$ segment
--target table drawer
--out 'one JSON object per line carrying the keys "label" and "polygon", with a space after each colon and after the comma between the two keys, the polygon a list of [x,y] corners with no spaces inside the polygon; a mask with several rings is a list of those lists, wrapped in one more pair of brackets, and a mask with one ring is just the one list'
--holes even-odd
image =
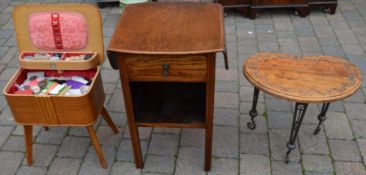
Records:
{"label": "table drawer", "polygon": [[206,57],[202,55],[182,56],[152,56],[130,55],[126,57],[127,70],[130,81],[170,81],[193,82],[202,82],[206,81],[206,74],[207,62]]}

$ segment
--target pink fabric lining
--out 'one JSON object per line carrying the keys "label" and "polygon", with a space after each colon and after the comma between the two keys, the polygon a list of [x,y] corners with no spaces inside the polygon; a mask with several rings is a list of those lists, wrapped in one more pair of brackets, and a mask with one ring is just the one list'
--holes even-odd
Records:
{"label": "pink fabric lining", "polygon": [[74,50],[86,48],[88,37],[87,23],[85,17],[78,13],[72,12],[40,12],[38,13],[34,13],[29,16],[28,28],[32,42],[35,47],[39,49],[46,50],[56,50],[56,47],[52,27],[52,22],[51,13],[58,13],[60,17],[61,39],[62,37],[63,50]]}

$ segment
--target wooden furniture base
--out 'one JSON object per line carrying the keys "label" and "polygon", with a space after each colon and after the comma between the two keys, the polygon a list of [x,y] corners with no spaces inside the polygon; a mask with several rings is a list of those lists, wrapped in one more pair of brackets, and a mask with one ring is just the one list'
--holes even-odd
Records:
{"label": "wooden furniture base", "polygon": [[311,7],[318,6],[323,6],[326,12],[331,14],[335,14],[336,9],[337,5],[337,0],[219,0],[217,1],[225,7],[223,8],[236,8],[245,16],[251,19],[255,19],[259,11],[268,9],[279,8],[290,8],[294,9],[297,14],[301,17],[306,17],[309,13]]}
{"label": "wooden furniture base", "polygon": [[[32,132],[33,134],[33,126],[31,125],[23,125],[24,129],[24,135],[26,151],[26,155],[27,163],[29,166],[33,164],[32,157],[32,147],[33,143],[32,141],[33,137]],[[100,146],[99,143],[98,139],[92,125],[88,126],[86,126],[87,129],[92,142],[94,146],[100,162],[101,166],[106,169],[108,166],[108,164],[104,157],[104,155]],[[111,128],[114,133],[116,134],[118,133],[118,129],[117,128],[113,122],[110,116],[104,107],[103,106],[101,113],[101,114],[103,118]],[[44,127],[47,128],[48,131],[48,127]]]}
{"label": "wooden furniture base", "polygon": [[295,106],[292,125],[289,140],[286,145],[288,149],[286,156],[285,162],[289,163],[289,155],[295,147],[295,142],[309,103],[323,103],[321,110],[318,116],[318,124],[314,131],[314,135],[317,135],[320,131],[321,124],[325,121],[327,111],[331,102],[343,99],[351,95],[357,91],[361,84],[361,71],[351,63],[344,59],[328,56],[317,56],[300,58],[286,54],[276,53],[259,53],[248,58],[243,65],[243,72],[248,81],[254,85],[254,89],[252,109],[249,112],[252,121],[246,124],[251,129],[255,129],[256,125],[254,119],[258,114],[256,109],[259,93],[259,89],[277,97],[295,102]]}

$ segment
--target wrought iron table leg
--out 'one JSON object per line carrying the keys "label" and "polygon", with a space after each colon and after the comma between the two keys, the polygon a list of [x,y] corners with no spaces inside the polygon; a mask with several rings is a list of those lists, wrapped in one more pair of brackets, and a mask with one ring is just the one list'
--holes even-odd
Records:
{"label": "wrought iron table leg", "polygon": [[321,125],[326,119],[326,113],[329,107],[330,103],[323,103],[321,111],[318,116],[319,123],[318,124],[315,130],[314,131],[314,135],[320,134],[319,133],[321,129]]}
{"label": "wrought iron table leg", "polygon": [[296,139],[304,117],[307,109],[308,105],[307,103],[296,103],[294,112],[292,126],[289,140],[287,144],[288,151],[286,153],[285,163],[289,163],[289,155],[294,148],[296,147],[295,144]]}
{"label": "wrought iron table leg", "polygon": [[251,122],[249,122],[247,123],[247,127],[251,129],[255,129],[256,127],[256,125],[254,119],[258,114],[257,110],[256,110],[258,99],[259,93],[259,89],[255,87],[254,89],[253,100],[252,104],[252,108],[249,112],[249,114],[251,118]]}

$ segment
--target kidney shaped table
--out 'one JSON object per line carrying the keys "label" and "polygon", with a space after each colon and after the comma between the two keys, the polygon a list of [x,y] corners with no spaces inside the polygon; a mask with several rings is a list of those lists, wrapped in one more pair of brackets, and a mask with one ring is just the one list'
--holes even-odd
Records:
{"label": "kidney shaped table", "polygon": [[295,142],[309,103],[323,103],[321,110],[318,116],[319,122],[314,132],[315,136],[319,133],[321,124],[325,121],[327,112],[330,102],[332,102],[343,99],[355,93],[361,84],[361,72],[356,66],[344,59],[330,56],[324,56],[298,57],[286,54],[278,53],[259,53],[252,56],[245,61],[243,67],[244,76],[255,86],[254,91],[252,108],[249,113],[252,121],[246,124],[251,129],[255,129],[256,125],[254,119],[257,115],[256,107],[260,90],[280,98],[296,102],[294,111],[291,131],[289,140],[287,144],[288,152],[287,150],[285,161],[289,163],[289,154],[295,147]]}

